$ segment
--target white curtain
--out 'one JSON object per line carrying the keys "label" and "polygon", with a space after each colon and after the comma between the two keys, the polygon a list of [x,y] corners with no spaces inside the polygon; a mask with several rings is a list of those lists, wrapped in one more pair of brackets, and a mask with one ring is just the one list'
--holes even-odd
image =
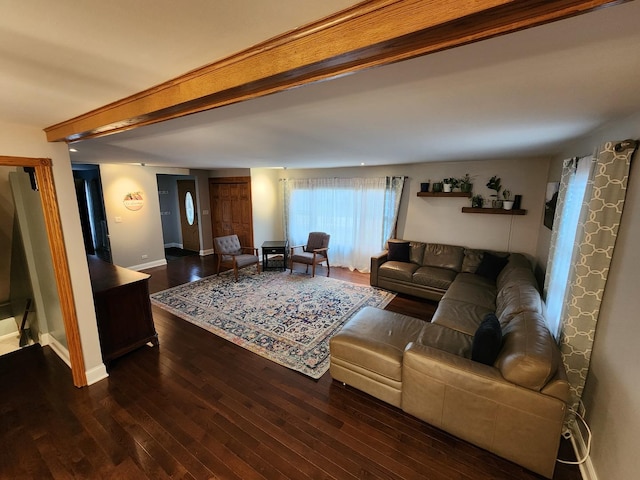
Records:
{"label": "white curtain", "polygon": [[330,234],[329,257],[332,266],[340,266],[363,272],[370,272],[370,256],[382,250],[384,244],[394,231],[404,181],[403,177],[382,178],[340,178],[290,179],[282,180],[285,234],[290,246],[306,244],[309,232],[320,231]]}
{"label": "white curtain", "polygon": [[575,252],[574,246],[577,234],[578,222],[588,180],[595,159],[591,156],[580,159],[574,158],[564,161],[552,236],[552,247],[549,258],[544,292],[546,299],[546,312],[545,317],[550,331],[557,342],[560,338],[562,313],[565,300],[570,268],[574,260]]}

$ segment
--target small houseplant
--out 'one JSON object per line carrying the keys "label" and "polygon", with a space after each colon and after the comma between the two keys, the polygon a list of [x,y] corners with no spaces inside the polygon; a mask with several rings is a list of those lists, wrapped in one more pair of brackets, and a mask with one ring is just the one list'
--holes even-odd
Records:
{"label": "small houseplant", "polygon": [[503,204],[503,208],[506,210],[511,210],[513,207],[514,203],[511,199],[511,194],[510,190],[505,189],[503,192],[503,199],[504,197]]}
{"label": "small houseplant", "polygon": [[458,186],[458,179],[456,178],[446,178],[444,179],[443,180],[443,184],[444,192],[451,192],[452,190]]}
{"label": "small houseplant", "polygon": [[500,199],[500,192],[502,188],[501,181],[500,177],[494,176],[490,178],[490,179],[486,185],[487,188],[496,192],[495,194],[491,194],[491,196],[496,198],[492,202],[492,208],[502,208],[502,202]]}
{"label": "small houseplant", "polygon": [[473,188],[472,177],[467,173],[466,172],[465,176],[459,179],[458,180],[461,192],[469,193],[471,192]]}
{"label": "small houseplant", "polygon": [[483,208],[484,204],[484,197],[479,194],[475,194],[471,199],[471,204],[472,208]]}

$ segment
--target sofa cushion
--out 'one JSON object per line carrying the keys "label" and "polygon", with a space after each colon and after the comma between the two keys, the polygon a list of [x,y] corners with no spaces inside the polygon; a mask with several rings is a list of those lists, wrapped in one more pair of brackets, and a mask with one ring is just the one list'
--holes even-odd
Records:
{"label": "sofa cushion", "polygon": [[432,323],[426,323],[423,327],[415,343],[426,346],[432,347],[465,358],[470,358],[473,340],[472,336],[444,326]]}
{"label": "sofa cushion", "polygon": [[423,266],[418,268],[413,274],[412,279],[413,283],[445,290],[449,287],[456,277],[456,272],[451,270],[434,267]]}
{"label": "sofa cushion", "polygon": [[464,252],[464,256],[463,263],[461,268],[461,272],[468,273],[476,273],[477,269],[481,262],[485,252],[488,252],[496,256],[503,257],[508,257],[510,254],[506,252],[500,252],[477,249],[471,249],[465,248]]}
{"label": "sofa cushion", "polygon": [[502,334],[500,324],[495,314],[489,312],[485,317],[476,331],[473,338],[471,358],[473,360],[488,365],[493,365],[500,351],[502,342]]}
{"label": "sofa cushion", "polygon": [[416,264],[421,265],[424,257],[424,252],[426,245],[424,242],[418,242],[410,241],[410,261]]}
{"label": "sofa cushion", "polygon": [[464,301],[443,298],[439,303],[438,307],[432,318],[431,322],[463,333],[472,337],[487,313],[491,313],[495,309],[485,307],[472,303]]}
{"label": "sofa cushion", "polygon": [[499,291],[496,300],[496,313],[502,325],[506,324],[515,316],[525,311],[530,311],[536,313],[543,314],[542,300],[536,286],[529,283],[521,283],[519,284],[512,284],[507,286]]}
{"label": "sofa cushion", "polygon": [[488,252],[485,252],[479,265],[475,273],[480,276],[496,281],[500,273],[507,264],[508,262],[508,258],[496,256]]}
{"label": "sofa cushion", "polygon": [[491,281],[491,280],[472,273],[459,273],[456,277],[455,282],[467,283],[473,285],[480,287],[486,288],[494,292],[496,291],[496,287],[495,282]]}
{"label": "sofa cushion", "polygon": [[475,304],[486,308],[494,312],[496,307],[495,303],[497,292],[496,287],[490,282],[486,283],[463,281],[458,280],[459,274],[447,290],[443,298]]}
{"label": "sofa cushion", "polygon": [[426,244],[422,265],[426,266],[444,268],[458,272],[460,272],[464,255],[464,247],[440,244]]}
{"label": "sofa cushion", "polygon": [[521,254],[514,253],[509,256],[509,262],[501,272],[496,280],[496,284],[499,290],[503,288],[508,283],[515,282],[519,283],[523,281],[528,281],[529,279],[533,279],[533,283],[537,285],[530,262]]}
{"label": "sofa cushion", "polygon": [[409,241],[395,240],[389,240],[388,245],[388,261],[410,262],[410,245]]}
{"label": "sofa cushion", "polygon": [[330,352],[332,361],[337,358],[351,365],[396,381],[402,381],[402,358],[406,345],[417,338],[425,322],[415,318],[371,307],[364,307],[342,327],[343,328],[330,339]]}
{"label": "sofa cushion", "polygon": [[411,282],[413,273],[420,267],[414,263],[391,261],[387,261],[378,269],[378,277],[385,277],[397,280],[403,280],[401,281]]}
{"label": "sofa cushion", "polygon": [[495,364],[505,379],[520,386],[534,390],[540,391],[556,373],[560,359],[560,353],[554,340],[547,328],[542,315],[532,312],[524,312],[514,317],[508,324],[503,326],[503,346]]}

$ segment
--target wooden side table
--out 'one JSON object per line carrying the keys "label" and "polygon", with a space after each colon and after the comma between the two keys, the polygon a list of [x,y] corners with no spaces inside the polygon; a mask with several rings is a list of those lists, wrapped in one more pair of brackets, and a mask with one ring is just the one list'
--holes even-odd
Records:
{"label": "wooden side table", "polygon": [[287,270],[288,247],[288,242],[286,241],[265,241],[262,245],[263,271],[279,269],[283,270]]}

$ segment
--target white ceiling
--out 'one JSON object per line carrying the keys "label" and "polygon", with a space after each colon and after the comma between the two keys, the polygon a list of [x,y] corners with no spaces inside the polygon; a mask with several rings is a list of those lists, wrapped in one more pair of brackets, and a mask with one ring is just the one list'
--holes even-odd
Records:
{"label": "white ceiling", "polygon": [[[408,61],[114,135],[74,144],[73,162],[138,163],[196,168],[278,167],[326,167],[514,157],[552,155],[567,143],[607,122],[640,111],[640,2],[631,2],[567,20]],[[349,1],[279,0],[275,2],[254,1],[128,2],[121,1],[80,3],[64,0],[50,12],[44,0],[0,1],[2,16],[0,20],[0,119],[44,127],[104,105],[355,3]],[[86,10],[73,10],[81,4]]]}

